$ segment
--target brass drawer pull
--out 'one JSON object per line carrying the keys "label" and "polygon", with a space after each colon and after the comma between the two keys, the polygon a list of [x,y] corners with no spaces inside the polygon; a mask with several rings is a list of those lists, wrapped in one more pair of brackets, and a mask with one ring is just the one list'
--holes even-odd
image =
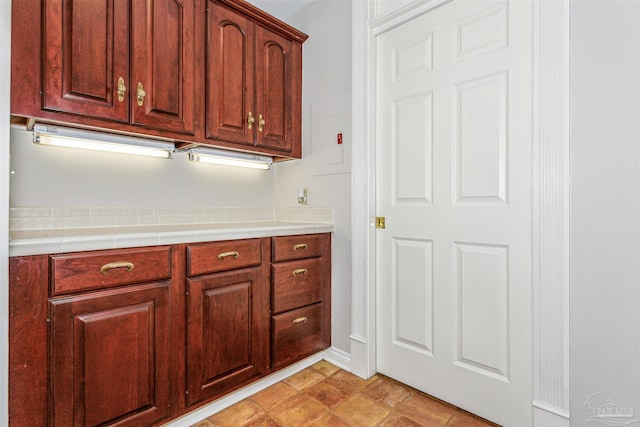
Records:
{"label": "brass drawer pull", "polygon": [[299,244],[297,244],[293,246],[293,250],[296,251],[300,250],[298,249],[306,250],[307,248],[307,244],[303,243]]}
{"label": "brass drawer pull", "polygon": [[297,318],[291,322],[295,325],[301,323],[306,323],[307,321],[307,317],[299,317],[301,318]]}
{"label": "brass drawer pull", "polygon": [[223,261],[226,257],[233,256],[234,259],[238,259],[240,254],[236,251],[230,251],[232,252],[228,252],[222,253],[218,255],[218,259],[221,261]]}
{"label": "brass drawer pull", "polygon": [[103,266],[102,266],[100,270],[101,274],[105,275],[109,273],[111,269],[122,268],[126,268],[127,273],[134,269],[134,264],[130,262],[112,262],[114,263],[109,263]]}
{"label": "brass drawer pull", "polygon": [[254,121],[255,123],[255,118],[252,114],[252,112],[249,112],[248,115],[247,124],[248,122],[248,129],[251,130],[252,130],[253,126]]}
{"label": "brass drawer pull", "polygon": [[293,271],[293,276],[297,276],[298,274],[302,274],[306,275],[307,273],[307,269],[303,268],[301,269],[297,269]]}

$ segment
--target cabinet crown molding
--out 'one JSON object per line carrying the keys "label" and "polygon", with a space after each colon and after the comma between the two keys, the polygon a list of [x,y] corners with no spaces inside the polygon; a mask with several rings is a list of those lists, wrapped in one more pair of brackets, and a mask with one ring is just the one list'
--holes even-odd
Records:
{"label": "cabinet crown molding", "polygon": [[240,11],[271,31],[275,32],[285,37],[290,38],[296,42],[303,43],[308,37],[308,35],[268,14],[255,6],[243,0],[216,0],[216,2],[229,6],[236,10]]}

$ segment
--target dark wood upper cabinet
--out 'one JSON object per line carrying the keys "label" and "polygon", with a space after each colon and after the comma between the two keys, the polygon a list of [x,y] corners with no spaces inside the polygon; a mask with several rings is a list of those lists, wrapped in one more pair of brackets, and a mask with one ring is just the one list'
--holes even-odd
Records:
{"label": "dark wood upper cabinet", "polygon": [[193,135],[195,131],[195,69],[196,65],[195,46],[195,20],[194,1],[162,0],[144,1],[134,0],[132,6],[132,43],[130,91],[130,101],[133,124]]}
{"label": "dark wood upper cabinet", "polygon": [[249,115],[255,119],[254,72],[254,24],[243,15],[213,2],[208,9],[208,22],[206,51],[208,62],[205,74],[206,78],[206,137],[215,140],[222,140],[247,145],[254,146],[254,124],[249,123]]}
{"label": "dark wood upper cabinet", "polygon": [[294,140],[300,142],[300,126],[293,125],[301,120],[301,109],[293,107],[301,103],[301,42],[283,36],[256,23],[245,15],[219,2],[210,0],[208,10],[208,32],[206,52],[208,65],[205,72],[207,91],[206,138],[214,140],[223,140],[280,152],[284,155],[299,156],[299,147],[294,147]]}
{"label": "dark wood upper cabinet", "polygon": [[13,123],[28,123],[30,119],[122,133],[164,138],[176,141],[180,147],[205,145],[288,158],[301,158],[302,44],[307,36],[242,0],[206,0],[202,2],[171,0],[14,0],[12,4],[12,88],[11,111]]}
{"label": "dark wood upper cabinet", "polygon": [[194,88],[195,74],[194,9],[193,2],[180,2],[173,0],[139,1],[120,0],[55,0],[44,2],[44,75],[43,108],[47,110],[144,126],[150,128],[188,134],[194,134]]}
{"label": "dark wood upper cabinet", "polygon": [[96,1],[86,0],[52,0],[43,2],[44,12],[44,33],[43,38],[46,42],[46,48],[43,52],[43,83],[43,109],[83,115],[121,122],[129,122],[129,110],[128,95],[120,100],[118,96],[118,81],[122,83],[121,87],[129,84],[129,0]]}
{"label": "dark wood upper cabinet", "polygon": [[256,34],[256,109],[259,113],[258,119],[259,123],[256,142],[256,146],[291,152],[292,148],[292,126],[294,115],[292,107],[297,93],[297,86],[301,82],[292,72],[295,60],[294,49],[297,45],[267,29],[257,26]]}

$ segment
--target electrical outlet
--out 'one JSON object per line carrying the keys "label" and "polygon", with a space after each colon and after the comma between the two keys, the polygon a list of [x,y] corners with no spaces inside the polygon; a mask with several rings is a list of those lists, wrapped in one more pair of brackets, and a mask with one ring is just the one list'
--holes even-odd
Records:
{"label": "electrical outlet", "polygon": [[298,203],[302,205],[307,205],[308,203],[308,190],[305,188],[299,188],[297,194],[298,199]]}

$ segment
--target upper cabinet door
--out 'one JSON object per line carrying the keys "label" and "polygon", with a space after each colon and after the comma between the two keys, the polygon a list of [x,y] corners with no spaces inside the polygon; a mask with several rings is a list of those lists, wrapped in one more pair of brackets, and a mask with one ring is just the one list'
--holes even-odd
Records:
{"label": "upper cabinet door", "polygon": [[292,122],[293,118],[292,109],[294,80],[292,74],[292,42],[276,34],[261,27],[256,27],[256,96],[258,116],[258,130],[256,143],[258,147],[270,148],[288,152],[292,151]]}
{"label": "upper cabinet door", "polygon": [[43,106],[45,110],[60,111],[127,123],[129,116],[127,96],[118,97],[118,91],[124,95],[132,89],[128,83],[129,75],[129,0],[49,0],[44,3],[44,30],[43,75],[44,83]]}
{"label": "upper cabinet door", "polygon": [[194,135],[195,127],[194,111],[195,107],[195,34],[194,29],[195,21],[194,2],[173,0],[133,0],[132,15],[132,41],[130,97],[133,124],[163,130]]}
{"label": "upper cabinet door", "polygon": [[209,1],[206,46],[207,64],[205,73],[206,77],[206,138],[254,146],[255,131],[258,125],[254,97],[254,25],[246,16]]}

